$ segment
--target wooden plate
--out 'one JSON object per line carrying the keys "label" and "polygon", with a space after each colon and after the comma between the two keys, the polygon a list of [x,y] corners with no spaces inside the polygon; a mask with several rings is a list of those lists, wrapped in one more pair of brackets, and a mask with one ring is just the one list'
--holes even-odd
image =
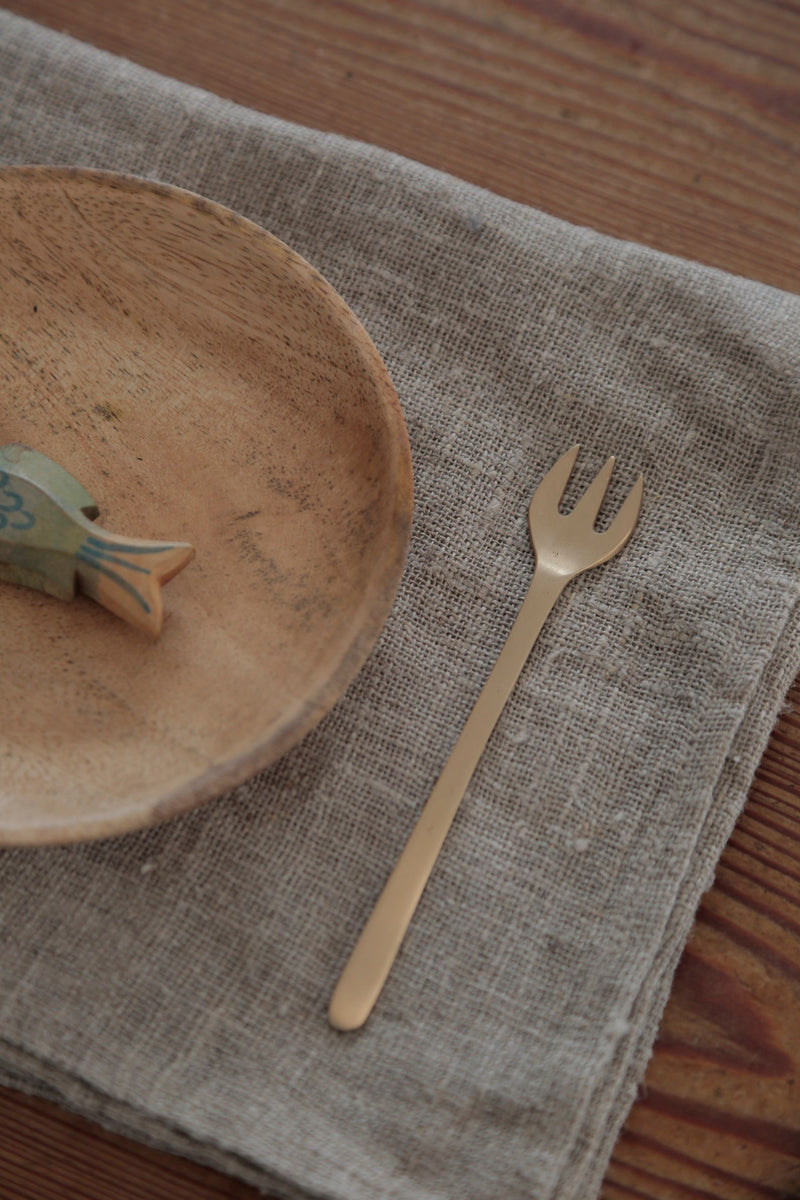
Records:
{"label": "wooden plate", "polygon": [[375,347],[342,299],[305,261],[268,233],[221,207],[175,188],[103,173],[45,168],[0,171],[0,443],[22,442],[58,461],[98,501],[102,527],[133,537],[191,541],[197,558],[165,587],[165,627],[155,643],[82,596],[69,604],[12,584],[0,584],[0,844],[63,842],[132,830],[191,808],[241,781],[287,751],[329,709],[364,662],[388,614],[404,566],[411,516],[411,470],[407,436],[396,394]]}

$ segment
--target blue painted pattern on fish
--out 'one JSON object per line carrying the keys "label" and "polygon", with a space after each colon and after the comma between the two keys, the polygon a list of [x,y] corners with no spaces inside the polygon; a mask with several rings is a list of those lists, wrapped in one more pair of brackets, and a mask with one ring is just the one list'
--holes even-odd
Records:
{"label": "blue painted pattern on fish", "polygon": [[0,447],[0,579],[34,588],[64,600],[71,600],[79,590],[131,624],[157,637],[160,632],[163,618],[161,587],[195,556],[189,543],[168,543],[121,537],[92,524],[99,512],[96,502],[66,470],[39,452],[19,443]]}

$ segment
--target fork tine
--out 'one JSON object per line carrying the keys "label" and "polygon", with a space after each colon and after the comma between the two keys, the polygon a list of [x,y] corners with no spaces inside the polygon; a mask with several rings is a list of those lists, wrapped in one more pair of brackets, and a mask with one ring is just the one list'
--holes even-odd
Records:
{"label": "fork tine", "polygon": [[640,475],[622,504],[617,515],[607,530],[594,536],[600,539],[599,543],[602,556],[597,562],[602,562],[610,558],[622,548],[630,537],[638,519],[643,495],[643,476]]}
{"label": "fork tine", "polygon": [[562,456],[546,474],[536,490],[531,500],[529,510],[529,516],[533,519],[534,514],[557,511],[559,503],[571,474],[581,445],[576,444]]}
{"label": "fork tine", "polygon": [[579,500],[573,508],[573,513],[580,519],[592,524],[596,520],[599,509],[605,495],[615,462],[615,457],[611,456],[588,486]]}

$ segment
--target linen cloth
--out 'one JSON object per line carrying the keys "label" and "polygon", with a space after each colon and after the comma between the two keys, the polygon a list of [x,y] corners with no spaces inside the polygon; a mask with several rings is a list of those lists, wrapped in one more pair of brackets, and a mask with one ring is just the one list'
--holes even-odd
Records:
{"label": "linen cloth", "polygon": [[[416,507],[409,561],[392,615],[368,663],[333,712],[277,765],[207,807],[156,829],[89,844],[0,853],[0,1079],[53,1097],[116,1128],[219,1166],[279,1195],[345,1199],[589,1198],[597,1192],[614,1141],[643,1073],[675,964],[800,658],[800,339],[800,298],[572,226],[381,150],[255,114],[3,13],[0,17],[0,162],[88,165],[156,178],[205,194],[262,224],[311,261],[350,303],[381,351],[405,409],[415,469]],[[641,469],[647,482],[641,521],[625,553],[570,585],[549,620],[488,746],[378,1006],[361,1033],[338,1035],[326,1025],[326,1004],[341,967],[504,641],[534,568],[525,517],[529,498],[546,469],[576,440],[582,443],[573,496],[611,452],[620,458],[607,509],[613,512]]]}

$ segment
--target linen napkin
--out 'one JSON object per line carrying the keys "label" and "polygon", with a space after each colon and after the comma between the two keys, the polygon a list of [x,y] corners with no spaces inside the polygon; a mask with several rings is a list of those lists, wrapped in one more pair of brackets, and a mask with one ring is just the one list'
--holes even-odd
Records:
{"label": "linen napkin", "polygon": [[[591,1198],[645,1066],[676,962],[800,657],[800,350],[798,297],[574,227],[383,151],[244,110],[6,14],[0,16],[0,162],[73,163],[152,177],[210,196],[263,225],[311,261],[347,299],[383,354],[405,410],[415,467],[416,511],[409,561],[393,613],[369,662],[332,713],[276,766],[206,807],[158,828],[91,844],[0,852],[0,1080],[53,1097],[112,1126],[218,1166],[280,1195],[354,1199]],[[537,482],[574,441],[583,446],[572,494],[615,452],[610,514],[641,470],[647,483],[641,522],[623,555],[572,584],[553,613],[488,746],[378,1006],[361,1033],[338,1035],[326,1025],[326,1004],[341,967],[502,645],[533,571],[525,509]]]}

